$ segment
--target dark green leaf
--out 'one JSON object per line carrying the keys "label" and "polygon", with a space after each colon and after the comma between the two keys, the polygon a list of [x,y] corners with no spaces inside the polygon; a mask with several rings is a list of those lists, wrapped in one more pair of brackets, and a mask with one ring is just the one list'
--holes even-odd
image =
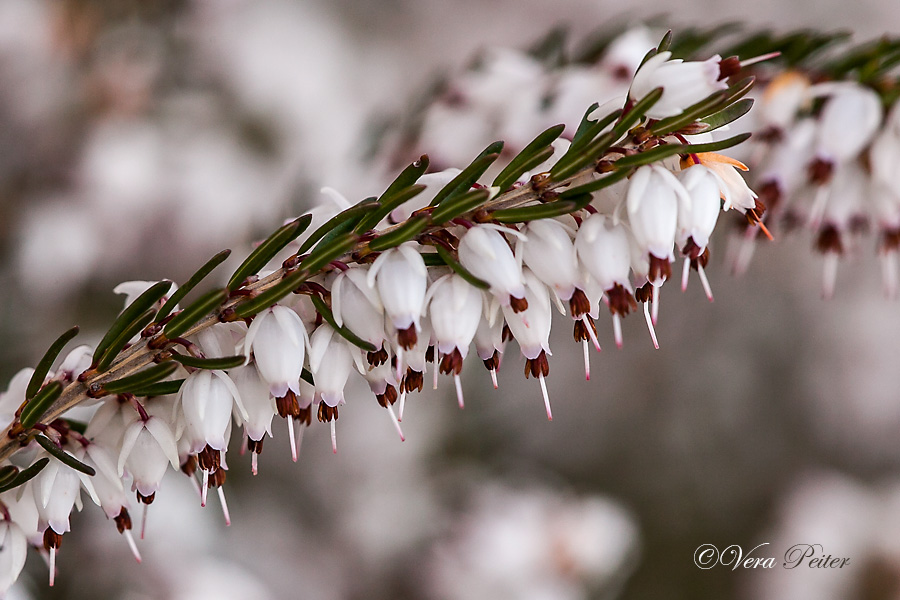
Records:
{"label": "dark green leaf", "polygon": [[18,468],[12,465],[6,465],[0,469],[0,488],[1,488],[11,482],[19,472]]}
{"label": "dark green leaf", "polygon": [[649,130],[655,135],[660,136],[677,131],[697,121],[724,109],[749,92],[755,81],[754,76],[743,79],[724,90],[715,93],[687,108],[682,113],[657,121]]}
{"label": "dark green leaf", "polygon": [[149,367],[132,375],[113,381],[103,384],[103,389],[106,393],[110,394],[133,393],[134,390],[141,390],[167,377],[176,371],[178,367],[178,363],[171,361],[167,361]]}
{"label": "dark green leaf", "polygon": [[35,425],[52,405],[60,396],[63,388],[60,381],[52,381],[41,388],[33,398],[27,402],[18,418],[23,428],[29,429]]}
{"label": "dark green leaf", "polygon": [[673,36],[672,30],[668,30],[664,35],[657,47],[657,53],[668,51],[671,45]]}
{"label": "dark green leaf", "polygon": [[25,396],[28,400],[35,395],[43,383],[53,363],[67,343],[77,335],[79,328],[75,326],[64,333],[54,342],[46,352],[36,367],[27,387]]}
{"label": "dark green leaf", "polygon": [[96,347],[93,357],[93,361],[95,365],[107,350],[112,342],[126,329],[130,326],[166,294],[171,287],[171,281],[161,281],[151,287],[139,296],[121,313]]}
{"label": "dark green leaf", "polygon": [[16,475],[13,480],[0,488],[0,493],[12,490],[26,483],[40,473],[40,472],[49,462],[48,456],[40,459],[26,469],[23,470]]}
{"label": "dark green leaf", "polygon": [[233,274],[226,287],[230,291],[237,290],[248,276],[257,274],[264,266],[286,246],[307,229],[311,222],[312,216],[307,214],[281,227],[273,233],[263,242],[253,250]]}
{"label": "dark green leaf", "polygon": [[50,454],[69,467],[90,476],[96,475],[96,471],[91,467],[78,460],[72,455],[66,452],[58,446],[50,439],[42,435],[38,435],[34,438],[36,442]]}
{"label": "dark green leaf", "polygon": [[521,151],[501,172],[495,179],[492,185],[504,191],[511,185],[524,173],[543,162],[552,155],[553,150],[550,144],[560,136],[565,129],[565,125],[560,124],[549,128],[540,134]]}
{"label": "dark green leaf", "polygon": [[152,308],[144,313],[136,320],[125,329],[121,331],[117,338],[110,343],[106,351],[100,358],[96,366],[97,371],[102,372],[108,369],[123,348],[148,325],[152,322],[156,314],[156,310]]}
{"label": "dark green leaf", "polygon": [[314,294],[310,296],[316,310],[331,327],[340,335],[345,339],[356,346],[368,352],[373,352],[378,349],[372,344],[364,340],[345,327],[338,326],[332,312],[323,299]]}
{"label": "dark green leaf", "polygon": [[490,193],[488,189],[479,189],[477,190],[472,190],[464,194],[458,195],[446,201],[432,212],[431,219],[434,224],[441,224],[451,220],[476,209],[480,207],[488,200]]}
{"label": "dark green leaf", "polygon": [[613,127],[612,132],[618,136],[624,135],[634,125],[641,121],[646,115],[647,111],[655,105],[663,95],[663,88],[659,87],[646,94],[646,96],[634,104],[631,109],[624,113],[620,119]]}
{"label": "dark green leaf", "polygon": [[300,270],[292,273],[264,292],[241,303],[234,306],[236,316],[240,318],[244,318],[252,316],[274,304],[289,294],[302,284],[311,274],[305,270]]}
{"label": "dark green leaf", "polygon": [[421,255],[426,266],[427,267],[441,267],[448,266],[446,262],[442,259],[440,255],[435,252],[422,252]]}
{"label": "dark green leaf", "polygon": [[583,194],[566,201],[557,201],[518,208],[501,210],[491,213],[492,218],[502,223],[516,223],[556,217],[568,214],[585,207],[591,200],[591,194]]}
{"label": "dark green leaf", "polygon": [[378,208],[379,204],[376,198],[373,197],[362,200],[357,204],[339,213],[314,231],[304,242],[298,251],[298,254],[303,254],[310,250],[316,243],[326,237],[326,234],[337,232],[337,234],[344,233],[353,229],[360,220],[366,216],[369,212]]}
{"label": "dark green leaf", "polygon": [[300,263],[300,269],[307,271],[310,273],[315,273],[333,261],[342,257],[353,249],[359,240],[359,236],[352,234],[344,234],[317,246],[315,250],[305,259]]}
{"label": "dark green leaf", "polygon": [[739,145],[749,139],[753,135],[749,131],[726,139],[700,144],[691,144],[687,146],[687,152],[694,153],[716,152]]}
{"label": "dark green leaf", "polygon": [[565,64],[566,60],[566,42],[568,35],[568,31],[566,27],[562,26],[558,26],[553,29],[543,38],[529,48],[527,53],[550,68]]}
{"label": "dark green leaf", "polygon": [[404,223],[388,233],[378,236],[369,243],[369,248],[373,251],[383,251],[400,245],[408,241],[413,240],[416,236],[427,228],[431,221],[429,214],[419,214],[411,217]]}
{"label": "dark green leaf", "polygon": [[163,329],[164,335],[169,339],[180,337],[198,322],[224,303],[228,297],[228,290],[224,289],[210,291],[197,299],[173,317]]}
{"label": "dark green leaf", "polygon": [[676,154],[690,152],[689,146],[680,144],[663,144],[642,152],[618,159],[614,164],[617,169],[623,169],[650,164]]}
{"label": "dark green leaf", "polygon": [[236,356],[217,358],[199,358],[192,356],[173,353],[172,359],[183,365],[200,369],[215,370],[224,370],[239,367],[245,363],[247,357],[241,356]]}
{"label": "dark green leaf", "polygon": [[714,114],[699,121],[709,126],[703,131],[704,133],[712,131],[729,124],[743,116],[748,112],[754,103],[753,99],[747,98],[741,100]]}
{"label": "dark green leaf", "polygon": [[443,262],[466,281],[477,288],[486,290],[490,288],[490,284],[476,277],[458,262],[447,249],[440,245],[435,245],[438,254]]}
{"label": "dark green leaf", "polygon": [[591,182],[568,189],[561,193],[557,200],[571,200],[583,194],[596,192],[609,186],[629,176],[632,171],[628,167],[610,172]]}
{"label": "dark green leaf", "polygon": [[155,317],[155,321],[159,322],[169,315],[178,303],[219,265],[227,259],[232,251],[227,249],[218,253],[208,261],[181,286],[176,291],[165,303]]}
{"label": "dark green leaf", "polygon": [[423,154],[418,160],[412,163],[404,169],[386,189],[382,195],[378,198],[378,202],[383,204],[385,199],[395,195],[402,190],[406,189],[415,184],[422,175],[427,171],[429,164],[429,158],[427,154]]}
{"label": "dark green leaf", "polygon": [[372,229],[395,209],[425,190],[427,186],[420,184],[416,184],[400,190],[388,196],[384,196],[380,202],[380,206],[375,210],[366,215],[358,224],[355,229],[355,233],[363,233]]}
{"label": "dark green leaf", "polygon": [[620,117],[622,113],[622,109],[618,109],[596,121],[588,121],[583,129],[580,127],[573,139],[570,150],[572,152],[587,145],[597,137],[603,130]]}
{"label": "dark green leaf", "polygon": [[468,192],[472,186],[497,159],[503,147],[503,141],[498,141],[491,144],[469,165],[465,168],[445,186],[438,192],[430,204],[432,206],[439,206],[445,199]]}
{"label": "dark green leaf", "polygon": [[550,171],[552,180],[561,181],[577,173],[589,165],[599,160],[614,143],[619,139],[619,135],[612,131],[598,137],[585,147],[577,149],[566,154]]}
{"label": "dark green leaf", "polygon": [[176,394],[185,380],[183,379],[163,381],[157,383],[151,384],[145,387],[142,387],[131,392],[134,396],[149,397],[155,397]]}

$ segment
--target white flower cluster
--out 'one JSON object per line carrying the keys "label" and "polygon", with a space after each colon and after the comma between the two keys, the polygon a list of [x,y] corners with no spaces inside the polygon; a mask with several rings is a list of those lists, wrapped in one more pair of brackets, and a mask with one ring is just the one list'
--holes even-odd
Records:
{"label": "white flower cluster", "polygon": [[[216,370],[181,365],[169,380],[182,380],[176,395],[95,394],[99,403],[83,429],[65,418],[35,427],[54,444],[97,472],[91,478],[33,441],[16,459],[48,458],[51,464],[24,485],[0,495],[5,543],[0,546],[0,583],[11,584],[21,570],[27,543],[47,551],[53,581],[56,553],[83,490],[113,520],[140,559],[131,534],[129,488],[147,512],[170,466],[195,480],[203,506],[210,488],[216,488],[228,522],[223,486],[229,466],[226,459],[233,428],[239,428],[255,474],[265,437],[272,435],[274,416],[286,418],[294,461],[303,427],[314,418],[331,426],[332,448],[336,451],[336,423],[350,377],[362,376],[400,434],[406,395],[421,390],[429,367],[436,387],[440,374],[453,376],[460,408],[464,405],[460,375],[472,344],[495,383],[509,341],[515,340],[525,360],[525,375],[539,380],[548,419],[552,419],[547,384],[553,306],[573,320],[575,338],[584,345],[585,375],[589,379],[589,341],[599,350],[595,320],[605,304],[611,312],[615,342],[622,346],[620,320],[642,301],[653,344],[661,290],[678,255],[684,259],[683,286],[693,265],[712,299],[704,271],[709,240],[721,209],[755,210],[755,197],[736,170],[741,164],[708,152],[641,166],[628,179],[594,194],[591,204],[566,216],[527,221],[518,226],[456,219],[424,240],[406,242],[386,250],[331,263],[328,268],[306,280],[296,293],[244,320],[216,323],[186,337],[167,340],[200,360],[245,356],[241,366]],[[653,114],[659,118],[675,115],[723,86],[718,57],[704,62],[679,62],[664,51],[648,61],[637,73],[629,105],[660,86],[664,90]],[[92,366],[91,348],[78,347],[47,378],[67,385]],[[31,370],[19,373],[0,401],[8,425],[24,401]],[[326,202],[311,211],[312,223],[298,244],[349,203],[334,190],[325,189]],[[421,209],[458,171],[435,172],[419,178],[426,190],[402,211]],[[436,244],[457,256],[462,268],[425,266]],[[549,159],[532,171],[550,170],[569,145],[562,139]],[[135,296],[154,283],[135,282],[116,290]],[[588,168],[569,185],[578,186],[603,176]],[[637,155],[639,141],[629,140],[616,153]],[[379,234],[404,212],[387,216],[374,235]],[[533,180],[526,172],[516,186]]]}
{"label": "white flower cluster", "polygon": [[[756,175],[755,185],[770,213],[766,223],[787,230],[804,226],[816,236],[815,247],[825,256],[823,294],[827,297],[833,294],[839,257],[856,252],[860,239],[871,228],[877,228],[885,294],[894,298],[898,291],[898,250],[900,246],[900,187],[896,174],[900,159],[900,102],[886,108],[882,97],[871,87],[851,81],[814,83],[801,71],[786,71],[775,76],[761,94],[753,125],[759,141],[751,160]],[[733,256],[733,267],[738,272],[745,270],[751,257],[757,230],[751,227]]]}

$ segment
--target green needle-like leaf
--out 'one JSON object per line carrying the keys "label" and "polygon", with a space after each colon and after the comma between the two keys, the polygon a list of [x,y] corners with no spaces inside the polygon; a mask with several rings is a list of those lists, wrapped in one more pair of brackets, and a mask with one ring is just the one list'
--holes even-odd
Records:
{"label": "green needle-like leaf", "polygon": [[570,150],[550,171],[551,178],[556,181],[561,181],[577,173],[592,163],[596,162],[621,136],[612,131],[598,137],[586,146],[575,151]]}
{"label": "green needle-like leaf", "polygon": [[247,277],[258,273],[275,255],[307,229],[311,222],[312,216],[307,214],[279,228],[254,250],[244,261],[233,274],[226,287],[230,292],[238,289]]}
{"label": "green needle-like leaf", "polygon": [[77,335],[79,328],[75,326],[64,333],[54,342],[46,352],[36,367],[27,387],[25,396],[28,400],[35,395],[43,383],[53,363],[67,343]]}
{"label": "green needle-like leaf", "polygon": [[0,469],[0,488],[4,487],[12,481],[16,476],[20,472],[18,468],[12,465],[6,465]]}
{"label": "green needle-like leaf", "polygon": [[19,472],[13,479],[13,480],[0,488],[0,493],[2,493],[16,488],[23,485],[36,476],[43,470],[49,462],[48,456],[40,459],[26,469]]}
{"label": "green needle-like leaf", "polygon": [[502,223],[516,223],[556,217],[568,214],[585,207],[591,200],[591,194],[576,195],[570,200],[553,202],[518,208],[499,210],[492,213],[492,218]]}
{"label": "green needle-like leaf", "polygon": [[339,213],[314,231],[304,242],[299,249],[298,254],[303,254],[307,252],[328,234],[341,234],[354,229],[361,219],[370,212],[376,209],[380,206],[376,198],[372,197],[361,201],[357,204]]}
{"label": "green needle-like leaf", "polygon": [[472,186],[498,158],[503,147],[503,141],[497,141],[485,148],[473,162],[464,169],[436,194],[430,205],[438,206],[447,199],[468,192]]}
{"label": "green needle-like leaf", "polygon": [[95,366],[107,350],[112,342],[118,338],[122,332],[130,326],[166,294],[171,287],[171,281],[161,281],[151,287],[135,299],[118,317],[97,346],[93,355],[93,361]]}
{"label": "green needle-like leaf", "polygon": [[486,290],[490,288],[490,283],[478,278],[470,272],[460,263],[454,258],[449,250],[440,245],[436,245],[437,254],[442,260],[445,265],[448,266],[470,284],[480,289]]}
{"label": "green needle-like leaf", "polygon": [[416,184],[402,189],[398,190],[390,195],[384,195],[379,207],[365,216],[358,224],[355,228],[355,233],[363,233],[372,229],[395,209],[425,190],[427,186],[420,184]]}
{"label": "green needle-like leaf", "polygon": [[384,200],[415,184],[422,175],[427,171],[429,164],[429,158],[427,154],[424,154],[416,161],[412,163],[404,169],[386,189],[384,193],[378,198],[379,203],[384,203]]}
{"label": "green needle-like leaf", "polygon": [[733,147],[742,143],[749,139],[753,135],[749,131],[729,138],[717,141],[699,144],[691,144],[686,147],[686,151],[692,153],[716,152]]}
{"label": "green needle-like leaf", "polygon": [[176,394],[185,380],[183,379],[176,379],[178,380],[162,381],[131,391],[132,395],[143,397],[155,397]]}
{"label": "green needle-like leaf", "polygon": [[266,308],[273,305],[293,291],[303,283],[306,279],[310,277],[310,273],[305,270],[300,270],[292,273],[267,290],[252,298],[235,306],[235,314],[240,318],[246,318],[254,315]]}
{"label": "green needle-like leaf", "polygon": [[583,194],[589,194],[600,190],[610,186],[619,181],[623,180],[631,174],[633,170],[626,168],[622,168],[606,174],[591,182],[568,189],[561,193],[557,200],[573,200]]}
{"label": "green needle-like leaf", "polygon": [[553,150],[550,144],[560,136],[565,129],[565,125],[560,124],[549,128],[540,134],[521,151],[500,173],[493,182],[492,186],[505,190],[511,185],[524,173],[541,163],[552,155]]}
{"label": "green needle-like leaf", "polygon": [[121,350],[148,325],[152,322],[156,313],[154,308],[149,309],[127,327],[121,331],[117,337],[110,343],[107,349],[101,357],[96,366],[97,371],[102,372],[107,370]]}
{"label": "green needle-like leaf", "polygon": [[315,251],[302,261],[299,268],[310,273],[315,273],[333,261],[342,257],[353,249],[359,240],[359,236],[352,234],[344,234],[316,247]]}
{"label": "green needle-like leaf", "polygon": [[622,114],[622,109],[618,109],[596,121],[588,121],[584,129],[579,128],[579,130],[573,138],[572,144],[570,147],[570,153],[586,146],[599,135],[607,127],[619,118]]}
{"label": "green needle-like leaf", "polygon": [[481,207],[488,200],[490,193],[488,189],[479,189],[477,190],[472,190],[464,194],[455,196],[443,203],[432,212],[431,217],[432,223],[437,224],[441,224]]}
{"label": "green needle-like leaf", "polygon": [[746,114],[752,107],[754,100],[749,98],[740,100],[720,111],[700,120],[701,123],[705,123],[708,127],[702,131],[705,133],[710,132],[733,122]]}
{"label": "green needle-like leaf", "polygon": [[747,77],[724,90],[714,93],[684,110],[681,114],[661,119],[650,127],[651,134],[661,136],[678,131],[700,119],[723,110],[750,91],[755,81],[754,77]]}
{"label": "green needle-like leaf", "polygon": [[172,359],[183,365],[200,369],[215,370],[224,370],[238,367],[244,364],[246,357],[242,356],[236,356],[217,358],[199,358],[192,356],[173,353]]}
{"label": "green needle-like leaf", "polygon": [[210,291],[199,298],[172,318],[163,330],[165,336],[169,339],[180,337],[198,322],[224,303],[228,297],[228,290],[224,289]]}
{"label": "green needle-like leaf", "polygon": [[392,231],[376,238],[369,242],[369,248],[373,251],[383,251],[400,245],[415,238],[416,236],[427,228],[431,221],[429,214],[419,214],[413,216],[404,223]]}
{"label": "green needle-like leaf", "polygon": [[630,110],[621,117],[612,130],[617,136],[623,135],[644,118],[648,110],[659,101],[663,93],[663,87],[658,87],[650,92],[643,98],[634,104]]}
{"label": "green needle-like leaf", "polygon": [[364,340],[345,327],[338,326],[330,309],[324,301],[317,295],[314,294],[310,296],[316,310],[331,327],[340,335],[345,339],[356,346],[368,352],[373,352],[378,349],[372,344]]}
{"label": "green needle-like leaf", "polygon": [[28,429],[34,426],[52,405],[60,397],[63,387],[60,381],[52,381],[39,390],[35,396],[25,404],[19,417],[19,420],[23,428]]}
{"label": "green needle-like leaf", "polygon": [[113,381],[103,384],[103,389],[106,393],[111,394],[133,393],[136,390],[140,390],[167,377],[176,371],[178,367],[178,363],[171,361],[168,361],[151,366],[139,372],[121,379]]}
{"label": "green needle-like leaf", "polygon": [[90,476],[96,475],[96,471],[91,467],[78,460],[74,456],[60,448],[51,440],[43,435],[38,435],[34,438],[36,442],[50,454],[69,467]]}
{"label": "green needle-like leaf", "polygon": [[155,317],[155,321],[159,322],[169,315],[178,303],[219,265],[227,259],[231,254],[231,250],[227,249],[216,254],[208,261],[181,286],[176,291],[165,303]]}

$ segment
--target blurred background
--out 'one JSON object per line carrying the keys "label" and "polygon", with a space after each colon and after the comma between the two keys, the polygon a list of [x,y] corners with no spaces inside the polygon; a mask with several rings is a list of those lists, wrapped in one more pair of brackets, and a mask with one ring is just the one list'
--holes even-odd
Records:
{"label": "blurred background", "polygon": [[[524,599],[637,598],[900,598],[900,397],[897,392],[900,331],[897,303],[881,298],[878,267],[870,247],[842,267],[834,300],[819,300],[821,266],[808,238],[797,236],[761,246],[747,275],[731,278],[716,251],[709,271],[717,301],[709,304],[696,284],[684,294],[667,285],[658,330],[662,348],[654,352],[639,316],[625,321],[625,349],[616,351],[608,323],[601,323],[602,354],[594,356],[592,382],[584,382],[580,354],[566,327],[555,327],[550,391],[556,420],[545,422],[537,382],[523,380],[515,363],[501,371],[498,392],[478,364],[465,371],[467,409],[457,410],[450,385],[409,399],[403,425],[408,440],[401,445],[384,413],[360,385],[338,424],[339,454],[332,456],[326,427],[315,424],[306,434],[299,464],[291,464],[284,431],[266,446],[258,478],[249,476],[249,458],[231,452],[227,492],[234,524],[227,529],[214,503],[202,511],[186,478],[171,475],[149,513],[143,565],[136,565],[113,526],[93,507],[76,517],[61,554],[56,588],[45,587],[46,568],[34,553],[14,595],[20,598],[520,598]],[[252,241],[316,203],[321,185],[330,185],[355,200],[383,189],[386,174],[361,164],[368,133],[382,114],[403,114],[437,74],[456,72],[487,46],[526,47],[557,25],[567,25],[576,39],[615,19],[624,25],[651,18],[671,29],[737,20],[752,25],[854,30],[858,40],[900,30],[900,14],[889,0],[824,0],[736,2],[623,3],[610,1],[272,0],[0,0],[0,273],[5,297],[0,305],[0,380],[35,362],[57,334],[76,322],[95,341],[121,304],[110,290],[123,279],[184,279],[211,254],[230,246],[239,260]],[[765,541],[777,562],[794,543],[816,543],[851,562],[842,570],[699,570],[692,559],[699,544],[755,546]]]}

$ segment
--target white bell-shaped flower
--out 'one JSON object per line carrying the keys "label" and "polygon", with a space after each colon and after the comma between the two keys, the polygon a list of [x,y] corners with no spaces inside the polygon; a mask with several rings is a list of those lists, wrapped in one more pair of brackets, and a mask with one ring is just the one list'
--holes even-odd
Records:
{"label": "white bell-shaped flower", "polygon": [[517,252],[521,250],[524,264],[563,301],[569,301],[581,281],[576,250],[567,227],[555,219],[541,219],[529,222],[524,231],[527,236],[527,242],[518,241]]}
{"label": "white bell-shaped flower", "polygon": [[364,268],[353,267],[337,275],[331,287],[332,310],[338,326],[345,326],[358,336],[378,348],[382,347],[385,338],[384,309],[377,291],[368,285],[367,280],[368,271]]}
{"label": "white bell-shaped flower", "polygon": [[616,77],[631,79],[639,67],[642,60],[649,50],[657,45],[658,37],[649,28],[643,25],[629,28],[611,41],[600,59],[600,66]]}
{"label": "white bell-shaped flower", "polygon": [[691,198],[691,204],[679,203],[678,208],[678,227],[676,239],[679,246],[683,246],[690,238],[701,250],[705,249],[709,242],[709,238],[715,227],[721,208],[720,180],[714,172],[703,164],[692,166],[682,171],[679,178]]}
{"label": "white bell-shaped flower", "polygon": [[457,350],[464,359],[480,322],[483,308],[483,295],[479,289],[473,286],[455,273],[443,277],[433,284],[430,290],[429,315],[439,351],[445,355]]}
{"label": "white bell-shaped flower", "polygon": [[690,207],[691,203],[690,197],[676,177],[665,168],[655,165],[646,165],[638,169],[631,179],[627,194],[627,211],[633,235],[643,251],[659,259],[666,259],[671,256],[675,240],[679,203],[683,203]]}
{"label": "white bell-shaped flower", "polygon": [[716,55],[704,61],[683,61],[679,59],[671,59],[671,52],[665,51],[657,54],[645,62],[638,70],[631,84],[630,97],[633,101],[639,101],[654,89],[663,87],[663,95],[646,113],[649,118],[660,119],[679,114],[689,107],[717,91],[728,87],[726,82],[720,79],[720,56]]}
{"label": "white bell-shaped flower", "polygon": [[305,359],[307,336],[305,326],[297,313],[287,307],[276,305],[260,312],[254,319],[245,338],[244,350],[249,362],[250,353],[253,353],[259,373],[268,384],[271,394],[276,397],[283,397],[289,389],[299,395],[299,382]]}
{"label": "white bell-shaped flower", "polygon": [[321,324],[311,336],[309,364],[315,383],[316,393],[327,406],[334,407],[344,402],[344,388],[354,365],[354,353],[356,349],[351,350],[350,344],[342,338],[327,324]]}
{"label": "white bell-shaped flower", "polygon": [[177,470],[179,466],[178,451],[175,436],[169,424],[160,417],[152,416],[145,420],[139,419],[129,425],[125,432],[118,459],[117,472],[121,478],[126,469],[133,479],[133,487],[143,498],[151,498],[159,488],[160,483],[169,465]]}
{"label": "white bell-shaped flower", "polygon": [[372,265],[367,275],[367,283],[370,288],[376,287],[386,313],[392,324],[398,331],[400,343],[405,348],[410,348],[416,343],[416,333],[420,328],[420,320],[424,307],[428,273],[423,259],[417,250],[415,242],[407,242],[398,247],[389,249],[381,254]]}
{"label": "white bell-shaped flower", "polygon": [[719,179],[719,189],[723,202],[723,210],[729,210],[733,208],[745,213],[749,210],[755,210],[757,195],[747,184],[738,171],[748,171],[748,167],[739,161],[717,153],[700,153],[695,155],[700,160],[700,164],[711,170]]}
{"label": "white bell-shaped flower", "polygon": [[[129,281],[118,284],[113,290],[114,294],[125,295],[125,307],[129,306],[135,299],[146,291],[151,287],[160,282],[156,281],[147,281],[138,280],[134,281]],[[176,284],[172,283],[169,289],[161,302],[164,302],[166,298],[170,296],[178,289]]]}
{"label": "white bell-shaped flower", "polygon": [[0,597],[4,597],[18,578],[25,564],[28,544],[25,533],[15,522],[0,519]]}
{"label": "white bell-shaped flower", "polygon": [[233,407],[236,405],[242,418],[247,419],[249,416],[243,405],[237,387],[224,371],[199,369],[188,376],[178,392],[184,418],[185,436],[189,439],[191,452],[198,452],[204,449],[207,445],[216,450],[222,451],[227,449],[227,438],[226,433],[230,424]]}
{"label": "white bell-shaped flower", "polygon": [[91,480],[99,505],[108,518],[112,519],[119,515],[123,507],[127,507],[127,500],[122,480],[117,471],[116,460],[106,449],[95,443],[91,443],[76,450],[73,454],[81,461],[94,469],[96,473]]}
{"label": "white bell-shaped flower", "polygon": [[42,543],[43,532],[40,527],[40,520],[33,488],[36,480],[31,480],[24,485],[4,493],[0,496],[0,500],[5,507],[12,521],[18,525],[25,535],[29,543],[36,546]]}
{"label": "white bell-shaped flower", "polygon": [[95,497],[92,485],[88,476],[78,472],[52,457],[48,465],[40,472],[32,489],[39,515],[41,525],[47,524],[56,534],[62,535],[70,530],[69,517],[75,505],[80,499],[80,490],[83,483],[92,496]]}
{"label": "white bell-shaped flower", "polygon": [[631,251],[628,233],[622,224],[615,224],[612,218],[602,214],[594,214],[587,218],[582,224],[577,233],[575,244],[580,262],[605,292],[618,284],[631,291],[629,276],[631,265]]}
{"label": "white bell-shaped flower", "polygon": [[892,189],[895,194],[900,195],[900,180],[897,176],[897,165],[900,165],[900,102],[896,102],[885,120],[883,128],[873,142],[869,155],[873,178],[882,184]]}
{"label": "white bell-shaped flower", "polygon": [[528,304],[528,308],[517,313],[509,307],[502,307],[503,314],[513,336],[519,345],[522,353],[528,359],[536,359],[542,351],[550,354],[549,341],[552,313],[548,289],[528,270],[523,270],[523,276]]}
{"label": "white bell-shaped flower", "polygon": [[242,425],[247,436],[254,441],[259,441],[267,434],[272,437],[272,421],[277,411],[275,398],[271,395],[269,387],[259,374],[255,364],[250,364],[230,371],[230,375],[238,391],[247,413],[246,420],[235,407],[233,411],[235,419]]}
{"label": "white bell-shaped flower", "polygon": [[833,83],[815,85],[815,93],[827,92],[830,96],[823,107],[819,117],[818,148],[817,154],[823,159],[835,163],[842,163],[857,157],[878,130],[882,120],[882,104],[878,94],[868,87],[852,82]]}
{"label": "white bell-shaped flower", "polygon": [[34,369],[29,367],[19,370],[13,377],[10,382],[6,391],[0,394],[0,427],[5,428],[14,420],[16,411],[26,398],[26,393],[29,382],[34,373]]}
{"label": "white bell-shaped flower", "polygon": [[81,345],[72,349],[64,358],[57,371],[57,376],[62,378],[67,381],[71,381],[91,366],[93,350],[90,346],[85,345]]}
{"label": "white bell-shaped flower", "polygon": [[782,132],[788,129],[793,123],[802,107],[809,103],[808,90],[811,84],[809,78],[799,71],[788,70],[779,73],[769,82],[761,96],[757,101],[754,112],[761,121],[761,125],[769,127]]}
{"label": "white bell-shaped flower", "polygon": [[[458,250],[459,258],[462,265],[474,275],[490,284],[490,291],[498,300],[501,306],[509,306],[512,301],[525,299],[525,287],[523,281],[521,264],[517,261],[508,243],[495,225],[481,224],[471,228],[461,237]],[[520,238],[524,237],[519,232],[506,228],[499,228]]]}

